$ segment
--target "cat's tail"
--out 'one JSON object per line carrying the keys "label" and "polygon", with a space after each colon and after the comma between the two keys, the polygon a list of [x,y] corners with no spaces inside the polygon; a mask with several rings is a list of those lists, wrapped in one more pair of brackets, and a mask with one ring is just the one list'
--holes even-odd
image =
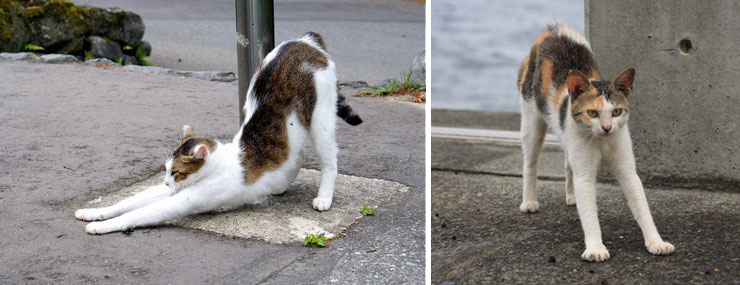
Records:
{"label": "cat's tail", "polygon": [[337,87],[337,93],[338,97],[337,102],[337,115],[349,124],[355,126],[360,124],[363,122],[359,115],[355,113],[351,107],[346,103],[345,98],[342,93],[339,92],[339,87]]}

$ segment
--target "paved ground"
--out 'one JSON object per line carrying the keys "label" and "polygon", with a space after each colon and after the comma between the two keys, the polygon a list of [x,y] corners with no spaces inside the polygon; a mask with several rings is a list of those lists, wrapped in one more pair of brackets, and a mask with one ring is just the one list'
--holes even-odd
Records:
{"label": "paved ground", "polygon": [[[207,282],[248,283],[326,283],[334,279],[350,282],[424,282],[424,147],[424,111],[422,105],[380,99],[348,97],[349,102],[366,122],[358,127],[338,123],[339,173],[394,181],[410,186],[410,191],[379,211],[377,216],[363,219],[327,249],[312,249],[299,246],[275,245],[260,241],[230,238],[202,231],[169,226],[136,231],[129,237],[118,233],[92,237],[84,232],[84,222],[74,220],[74,210],[93,198],[113,192],[161,171],[164,160],[178,139],[182,124],[192,125],[197,133],[227,141],[238,129],[237,84],[212,82],[191,78],[102,69],[83,65],[56,65],[19,62],[0,62],[0,133],[4,135],[0,168],[0,242],[0,280],[11,283],[31,282],[56,283],[102,282],[119,283],[203,283]],[[307,166],[316,168],[314,156],[309,152]]]}
{"label": "paved ground", "polygon": [[[735,192],[707,191],[699,189],[648,188],[646,192],[656,224],[663,237],[677,246],[676,252],[669,256],[659,257],[650,255],[644,247],[641,233],[626,204],[621,189],[612,184],[599,184],[599,214],[605,245],[610,249],[611,259],[603,263],[581,262],[580,255],[583,250],[583,235],[576,209],[565,205],[565,190],[562,166],[563,156],[557,147],[546,147],[539,168],[542,177],[538,182],[542,212],[527,215],[519,212],[518,207],[521,200],[521,146],[514,144],[438,138],[432,137],[432,283],[458,282],[463,283],[497,282],[514,283],[615,283],[626,284],[649,283],[718,283],[731,284],[740,282],[740,245],[737,241],[740,225],[740,194]],[[517,114],[488,114],[481,112],[469,113],[470,120],[464,120],[466,112],[436,110],[432,110],[433,126],[481,126],[486,120],[502,129],[516,130]]]}
{"label": "paved ground", "polygon": [[[329,52],[336,61],[340,80],[364,80],[371,84],[378,84],[384,79],[398,77],[401,72],[410,68],[416,52],[424,48],[424,34],[425,16],[424,5],[418,1],[396,0],[279,0],[274,2],[276,43],[301,36],[305,31],[314,31],[323,35]],[[184,70],[220,70],[237,72],[235,32],[235,0],[211,0],[207,1],[193,0],[72,0],[78,4],[105,7],[119,7],[141,14],[146,26],[144,39],[150,41],[153,47],[152,58],[153,65]]]}

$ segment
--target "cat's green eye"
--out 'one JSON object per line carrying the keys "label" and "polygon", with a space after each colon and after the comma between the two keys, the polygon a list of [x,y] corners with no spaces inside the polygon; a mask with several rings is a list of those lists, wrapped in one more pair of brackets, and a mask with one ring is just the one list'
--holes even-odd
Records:
{"label": "cat's green eye", "polygon": [[613,110],[612,115],[614,117],[620,116],[622,113],[622,109],[620,108],[618,108]]}
{"label": "cat's green eye", "polygon": [[593,118],[598,117],[598,112],[595,110],[588,110],[587,113],[589,116]]}

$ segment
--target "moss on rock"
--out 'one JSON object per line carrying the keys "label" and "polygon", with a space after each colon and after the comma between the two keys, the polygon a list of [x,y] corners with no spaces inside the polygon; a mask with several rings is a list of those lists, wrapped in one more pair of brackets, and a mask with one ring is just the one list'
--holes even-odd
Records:
{"label": "moss on rock", "polygon": [[28,16],[23,6],[16,1],[0,1],[0,51],[5,52],[17,52],[21,51],[23,47],[31,38],[31,29],[28,23]]}
{"label": "moss on rock", "polygon": [[43,47],[48,51],[53,51],[58,53],[73,54],[81,54],[85,37],[91,30],[91,25],[90,16],[88,12],[85,8],[76,6],[72,3],[65,0],[31,0],[26,3],[32,34],[30,43],[36,45]]}

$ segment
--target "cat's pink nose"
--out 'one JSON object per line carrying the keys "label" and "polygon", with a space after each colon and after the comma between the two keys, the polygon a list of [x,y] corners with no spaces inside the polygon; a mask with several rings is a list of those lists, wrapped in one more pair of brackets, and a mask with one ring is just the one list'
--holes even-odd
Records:
{"label": "cat's pink nose", "polygon": [[165,182],[164,185],[166,186],[170,186],[170,183],[169,182]]}
{"label": "cat's pink nose", "polygon": [[607,126],[603,126],[602,124],[602,129],[607,133],[610,131],[612,127],[610,126],[612,125]]}

